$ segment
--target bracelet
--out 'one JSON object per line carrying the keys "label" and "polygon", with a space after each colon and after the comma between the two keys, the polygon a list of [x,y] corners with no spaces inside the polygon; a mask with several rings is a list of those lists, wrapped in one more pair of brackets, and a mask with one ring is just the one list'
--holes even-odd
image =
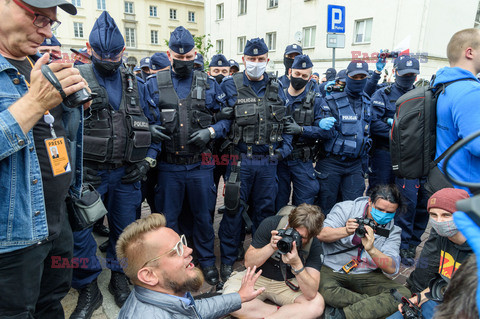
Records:
{"label": "bracelet", "polygon": [[298,270],[297,270],[292,267],[291,268],[292,273],[295,275],[297,275],[302,272],[305,268],[303,265],[302,268],[301,268]]}

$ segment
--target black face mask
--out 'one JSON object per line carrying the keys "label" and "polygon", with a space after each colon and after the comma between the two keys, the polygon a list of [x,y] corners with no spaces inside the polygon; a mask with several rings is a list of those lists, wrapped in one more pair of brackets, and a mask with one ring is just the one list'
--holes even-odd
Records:
{"label": "black face mask", "polygon": [[142,70],[141,73],[143,80],[146,80],[147,77],[151,75],[151,73],[148,73]]}
{"label": "black face mask", "polygon": [[221,74],[214,76],[214,77],[219,85],[225,77],[223,74]]}
{"label": "black face mask", "polygon": [[285,72],[287,76],[288,74],[288,70],[291,69],[292,65],[293,65],[294,59],[288,58],[289,57],[284,57],[284,64],[286,72]]}
{"label": "black face mask", "polygon": [[304,79],[300,77],[300,78],[295,77],[291,76],[291,79],[290,79],[292,87],[296,90],[300,90],[306,86],[308,82],[308,80],[304,80]]}
{"label": "black face mask", "polygon": [[186,61],[173,59],[173,67],[174,71],[179,77],[184,78],[190,75],[193,71],[194,64],[194,60]]}
{"label": "black face mask", "polygon": [[99,73],[104,76],[110,76],[116,73],[116,72],[119,68],[121,66],[122,62],[121,60],[117,62],[103,61],[96,59],[93,55],[92,57],[92,62],[94,66]]}

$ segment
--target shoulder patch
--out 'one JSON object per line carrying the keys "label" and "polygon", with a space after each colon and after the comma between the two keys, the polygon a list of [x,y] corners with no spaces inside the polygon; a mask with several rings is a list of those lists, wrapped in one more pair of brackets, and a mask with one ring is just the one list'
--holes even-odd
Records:
{"label": "shoulder patch", "polygon": [[384,102],[376,100],[375,100],[371,103],[374,105],[384,106],[385,105]]}

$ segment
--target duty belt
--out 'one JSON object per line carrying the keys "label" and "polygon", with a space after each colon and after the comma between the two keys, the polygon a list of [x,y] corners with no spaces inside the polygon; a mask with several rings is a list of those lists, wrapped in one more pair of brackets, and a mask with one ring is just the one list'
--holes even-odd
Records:
{"label": "duty belt", "polygon": [[354,158],[348,157],[344,155],[341,155],[331,154],[327,156],[334,159],[335,159],[339,161],[348,162],[353,162],[361,159],[361,157]]}
{"label": "duty belt", "polygon": [[84,164],[86,166],[95,170],[113,170],[122,167],[126,165],[125,163],[101,163],[89,161],[85,161]]}
{"label": "duty belt", "polygon": [[160,160],[166,162],[170,164],[183,165],[189,165],[197,163],[202,161],[202,156],[201,154],[197,154],[192,156],[180,156],[170,153],[162,153],[160,156]]}
{"label": "duty belt", "polygon": [[293,150],[290,155],[285,159],[288,160],[295,160],[300,159],[305,162],[312,159],[313,155],[313,153],[312,148],[308,146],[303,146],[305,147],[300,147]]}

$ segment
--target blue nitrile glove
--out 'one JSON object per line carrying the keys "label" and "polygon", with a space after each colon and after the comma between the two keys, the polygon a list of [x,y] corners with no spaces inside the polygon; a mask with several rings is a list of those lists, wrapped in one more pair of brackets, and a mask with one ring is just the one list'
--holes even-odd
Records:
{"label": "blue nitrile glove", "polygon": [[[461,211],[458,211],[453,214],[454,221],[457,226],[458,230],[464,235],[469,245],[472,249],[476,255],[477,267],[477,279],[479,283],[477,286],[479,286],[480,282],[480,226],[475,223],[466,213]],[[477,309],[480,305],[480,289],[477,289],[477,293],[476,297],[477,301]]]}
{"label": "blue nitrile glove", "polygon": [[329,130],[333,127],[336,120],[334,117],[327,117],[329,118],[325,118],[319,121],[319,127],[324,130]]}
{"label": "blue nitrile glove", "polygon": [[378,56],[378,61],[376,63],[376,68],[378,72],[382,72],[385,67],[386,63],[386,58],[384,58],[382,59],[380,55],[383,51],[384,50],[380,50],[380,52]]}
{"label": "blue nitrile glove", "polygon": [[387,120],[387,124],[390,126],[393,126],[393,119],[392,118],[388,118]]}

